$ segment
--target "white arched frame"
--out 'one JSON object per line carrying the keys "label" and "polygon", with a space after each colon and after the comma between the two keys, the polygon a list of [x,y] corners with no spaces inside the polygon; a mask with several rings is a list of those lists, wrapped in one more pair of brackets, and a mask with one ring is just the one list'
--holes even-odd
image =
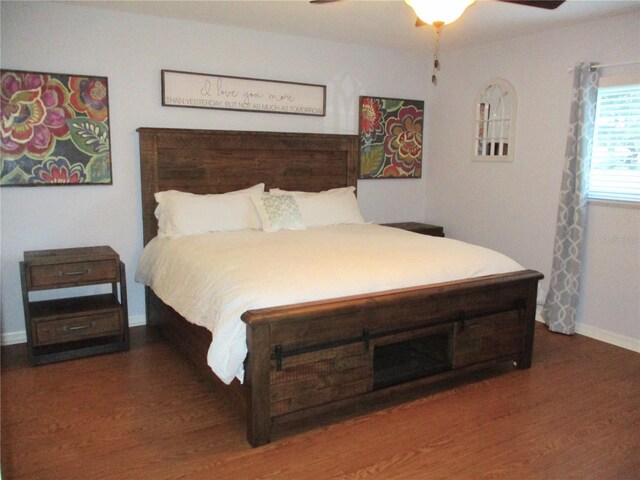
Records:
{"label": "white arched frame", "polygon": [[509,82],[503,79],[495,79],[486,84],[479,92],[475,107],[475,127],[473,147],[473,159],[477,161],[513,161],[515,147],[516,99],[515,90]]}

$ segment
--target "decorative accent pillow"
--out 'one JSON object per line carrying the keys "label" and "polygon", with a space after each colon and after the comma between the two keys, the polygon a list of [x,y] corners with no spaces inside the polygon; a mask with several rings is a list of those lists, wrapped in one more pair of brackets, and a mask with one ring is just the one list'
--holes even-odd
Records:
{"label": "decorative accent pillow", "polygon": [[271,195],[267,193],[260,196],[252,196],[251,199],[254,204],[262,222],[262,229],[266,232],[274,232],[280,230],[302,230],[306,228],[302,221],[301,214],[299,208],[293,195],[286,194],[276,195]]}
{"label": "decorative accent pillow", "polygon": [[241,230],[248,229],[260,229],[261,225],[260,220],[251,201],[251,196],[264,192],[264,183],[246,189],[222,194],[200,195],[172,190],[155,193],[155,198],[158,203],[155,213],[158,223],[158,236],[173,238],[212,232]]}
{"label": "decorative accent pillow", "polygon": [[362,216],[355,193],[355,187],[351,186],[328,190],[320,192],[289,192],[278,189],[271,189],[270,193],[276,195],[290,194],[294,196],[300,210],[302,218],[302,223],[307,227],[311,227],[326,226],[340,224],[359,224],[366,223]]}

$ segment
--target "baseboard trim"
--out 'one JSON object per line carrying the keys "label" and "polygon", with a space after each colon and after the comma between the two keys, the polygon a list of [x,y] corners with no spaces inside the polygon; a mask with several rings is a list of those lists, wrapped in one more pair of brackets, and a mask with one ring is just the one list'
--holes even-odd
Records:
{"label": "baseboard trim", "polygon": [[578,323],[576,326],[576,333],[596,339],[623,348],[639,353],[640,353],[640,339],[622,335],[595,327],[588,325]]}
{"label": "baseboard trim", "polygon": [[[23,343],[26,343],[27,339],[26,337],[26,333],[23,329],[22,331],[12,332],[3,333],[0,338],[0,343],[2,346],[7,345],[11,345]],[[146,316],[143,314],[139,315],[133,315],[129,316],[129,326],[131,327],[145,325],[146,323]]]}
{"label": "baseboard trim", "polygon": [[[606,330],[588,325],[587,324],[577,323],[575,330],[576,333],[594,339],[639,353],[640,353],[640,339],[619,334]],[[536,313],[536,319],[538,322],[545,323],[541,315],[541,307],[539,304]]]}
{"label": "baseboard trim", "polygon": [[26,334],[24,330],[24,331],[3,333],[1,337],[0,342],[2,346],[18,344],[22,343],[26,343]]}
{"label": "baseboard trim", "polygon": [[[576,326],[576,333],[623,348],[640,353],[640,339],[637,339],[588,325],[578,323]],[[3,333],[0,340],[0,345],[11,345],[15,344],[26,343],[26,333],[23,329],[23,331]],[[129,327],[146,325],[146,317],[143,313],[142,315],[131,315],[129,318]],[[545,323],[540,314],[540,306],[537,307],[536,319],[538,322]]]}

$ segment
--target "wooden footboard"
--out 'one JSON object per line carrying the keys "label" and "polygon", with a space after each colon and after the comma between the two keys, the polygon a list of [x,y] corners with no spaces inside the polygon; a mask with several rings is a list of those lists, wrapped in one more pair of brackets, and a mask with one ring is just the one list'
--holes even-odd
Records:
{"label": "wooden footboard", "polygon": [[514,362],[518,368],[529,368],[532,360],[537,284],[543,276],[538,272],[528,271],[391,291],[246,312],[242,317],[247,326],[248,357],[245,363],[245,381],[243,386],[236,380],[228,387],[217,378],[205,362],[211,336],[207,330],[189,323],[147,289],[149,321],[228,396],[247,413],[247,439],[251,445],[258,446],[270,442],[272,425],[294,421],[343,408],[394,392],[414,389],[426,384],[505,362]]}
{"label": "wooden footboard", "polygon": [[522,272],[351,297],[246,312],[242,317],[247,325],[248,359],[246,364],[247,422],[247,440],[255,447],[269,442],[272,423],[303,416],[360,401],[385,389],[405,388],[501,362],[514,361],[520,369],[531,366],[537,284],[542,275],[528,269]]}

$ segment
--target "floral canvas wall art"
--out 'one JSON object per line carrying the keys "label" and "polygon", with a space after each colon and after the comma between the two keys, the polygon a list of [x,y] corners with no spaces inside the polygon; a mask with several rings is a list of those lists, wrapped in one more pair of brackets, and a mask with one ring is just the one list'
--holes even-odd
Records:
{"label": "floral canvas wall art", "polygon": [[360,116],[359,125],[360,143],[359,178],[365,179],[378,178],[420,178],[422,171],[422,145],[424,118],[424,101],[373,97],[363,96],[360,100]]}
{"label": "floral canvas wall art", "polygon": [[1,105],[0,132],[0,151],[1,157],[0,186],[32,186],[53,185],[112,184],[110,146],[108,84],[106,77],[19,71],[13,70],[2,70],[0,88]]}

